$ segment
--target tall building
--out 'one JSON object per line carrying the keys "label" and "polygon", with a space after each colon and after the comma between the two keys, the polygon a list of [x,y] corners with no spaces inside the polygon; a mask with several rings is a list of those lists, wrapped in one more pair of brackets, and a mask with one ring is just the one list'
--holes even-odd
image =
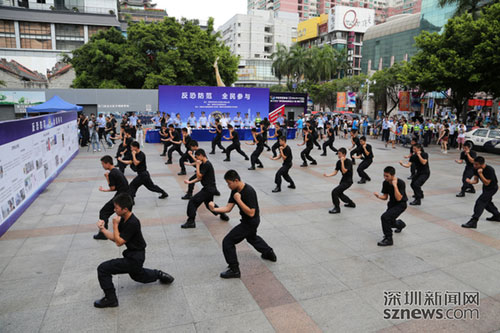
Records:
{"label": "tall building", "polygon": [[44,73],[59,61],[62,53],[68,53],[87,42],[95,34],[101,30],[113,27],[119,27],[117,1],[113,0],[20,0],[16,1],[6,0],[0,0],[0,55],[8,61],[13,60],[34,71]]}
{"label": "tall building", "polygon": [[164,17],[168,16],[166,10],[162,9],[155,8],[157,5],[150,0],[121,0],[120,2],[119,15],[120,21],[133,22],[145,21],[146,22],[155,22],[160,21],[164,19]]}
{"label": "tall building", "polygon": [[221,38],[225,45],[229,46],[233,54],[240,56],[240,61],[236,86],[267,87],[277,84],[278,80],[274,76],[271,68],[272,64],[271,55],[276,49],[276,45],[279,43],[289,47],[292,45],[292,41],[297,37],[297,27],[299,19],[297,14],[280,12],[276,13],[270,11],[260,10],[250,10],[247,15],[240,14],[236,15],[218,29],[221,34]]}

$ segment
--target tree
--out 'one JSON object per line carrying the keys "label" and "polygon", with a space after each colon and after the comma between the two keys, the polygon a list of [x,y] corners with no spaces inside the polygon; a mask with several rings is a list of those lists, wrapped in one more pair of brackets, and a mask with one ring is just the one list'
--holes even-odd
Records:
{"label": "tree", "polygon": [[439,0],[438,3],[440,7],[444,7],[450,5],[456,5],[456,10],[453,16],[458,16],[462,15],[466,13],[470,13],[474,19],[478,19],[480,13],[479,8],[480,3],[485,2],[482,0]]}
{"label": "tree", "polygon": [[207,85],[216,86],[216,81],[213,66],[215,59],[219,57],[218,61],[220,74],[226,85],[231,85],[237,78],[238,57],[232,55],[228,47],[218,40],[219,34],[214,32],[213,25],[213,19],[209,19],[206,31],[202,30],[196,22],[183,19],[179,21],[172,17],[167,17],[163,21],[147,24],[143,21],[129,25],[127,39],[116,28],[100,32],[91,38],[91,41],[73,52],[73,57],[67,60],[75,67],[76,77],[73,83],[74,88],[132,88],[155,89],[160,85]]}
{"label": "tree", "polygon": [[288,61],[288,66],[290,74],[294,77],[297,85],[303,78],[305,74],[311,69],[311,52],[303,48],[297,44],[296,44],[290,48],[290,55]]}
{"label": "tree", "polygon": [[[370,78],[371,81],[376,81],[376,83],[370,85],[370,91],[373,92],[374,96],[376,110],[383,110],[384,114],[389,114],[399,105],[399,91],[405,90],[404,81],[404,72],[403,65],[396,63],[393,66],[376,72]],[[392,107],[387,111],[387,102],[388,98],[392,103]]]}
{"label": "tree", "polygon": [[271,54],[271,59],[273,60],[272,69],[274,75],[279,81],[279,85],[281,85],[281,81],[284,76],[288,76],[288,60],[289,52],[286,46],[277,42],[276,51]]}

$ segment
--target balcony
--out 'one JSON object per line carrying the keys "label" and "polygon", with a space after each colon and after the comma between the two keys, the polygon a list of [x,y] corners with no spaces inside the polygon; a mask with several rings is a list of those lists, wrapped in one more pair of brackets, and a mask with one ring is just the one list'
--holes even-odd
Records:
{"label": "balcony", "polygon": [[49,11],[61,13],[78,13],[99,14],[116,15],[114,4],[114,2],[108,1],[109,6],[97,7],[85,6],[82,1],[56,1],[53,3],[42,3],[32,2],[25,0],[0,0],[0,7],[9,7],[13,9],[24,9],[45,11]]}

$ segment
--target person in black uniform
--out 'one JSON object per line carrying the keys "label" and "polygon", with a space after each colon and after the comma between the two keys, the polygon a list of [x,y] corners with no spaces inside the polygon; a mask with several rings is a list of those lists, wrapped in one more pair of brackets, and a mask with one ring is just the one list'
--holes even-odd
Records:
{"label": "person in black uniform", "polygon": [[280,126],[278,122],[277,122],[273,125],[275,125],[275,134],[270,138],[277,138],[271,149],[272,149],[273,158],[277,156],[277,150],[279,149],[280,145],[279,139],[282,135],[283,137],[283,131]]}
{"label": "person in black uniform", "polygon": [[356,130],[352,130],[351,133],[351,138],[352,146],[350,149],[350,155],[352,162],[353,165],[357,164],[356,163],[354,157],[356,154],[359,158],[361,154],[362,156],[362,149],[359,137]]}
{"label": "person in black uniform", "polygon": [[366,138],[367,137],[363,136],[359,139],[360,143],[361,155],[353,156],[353,158],[362,158],[363,160],[359,165],[357,169],[358,174],[361,179],[358,182],[358,184],[364,184],[368,181],[371,181],[371,179],[365,171],[373,162],[373,155],[372,146],[366,142]]}
{"label": "person in black uniform", "polygon": [[189,134],[188,133],[188,129],[186,128],[182,128],[182,142],[185,146],[186,150],[183,154],[179,160],[179,165],[181,169],[181,171],[177,174],[180,175],[186,175],[185,162],[190,162],[190,163],[194,162],[194,161],[189,153],[190,151],[190,144],[192,140]]}
{"label": "person in black uniform", "polygon": [[421,144],[417,144],[413,146],[414,154],[410,158],[408,163],[399,162],[401,166],[408,168],[415,163],[416,172],[411,182],[411,186],[414,192],[414,196],[415,200],[410,203],[410,205],[421,205],[421,200],[425,197],[421,187],[423,186],[430,176],[430,170],[428,160],[429,159],[428,154],[424,152]]}
{"label": "person in black uniform", "polygon": [[259,124],[260,128],[260,132],[257,134],[261,134],[263,138],[264,142],[264,147],[268,149],[266,150],[269,151],[272,149],[267,145],[268,135],[268,129],[270,125],[270,124],[267,118],[264,118]]}
{"label": "person in black uniform", "polygon": [[464,145],[464,146],[459,159],[455,160],[456,163],[461,164],[465,162],[466,165],[462,177],[462,184],[461,191],[455,197],[464,197],[466,192],[471,193],[475,193],[474,185],[468,184],[467,179],[471,179],[474,174],[474,165],[473,167],[474,160],[477,155],[476,152],[471,150],[471,145],[468,143]]}
{"label": "person in black uniform", "polygon": [[222,161],[226,162],[230,161],[230,155],[232,150],[235,150],[247,160],[249,160],[248,155],[247,157],[246,153],[241,150],[241,144],[240,144],[238,132],[234,130],[233,126],[229,124],[228,127],[229,133],[229,137],[223,137],[227,140],[232,140],[232,144],[227,147],[226,152],[226,159]]}
{"label": "person in black uniform", "polygon": [[[417,141],[415,137],[412,137],[411,142],[411,144],[409,150],[409,155],[405,156],[403,157],[409,160],[414,153],[413,150],[413,146],[417,144]],[[406,179],[410,180],[415,176],[416,170],[415,164],[412,164],[410,168],[410,176]]]}
{"label": "person in black uniform", "polygon": [[127,160],[119,159],[124,163],[130,165],[132,169],[138,174],[132,181],[129,186],[130,194],[133,199],[135,198],[138,188],[143,185],[149,190],[157,193],[161,193],[160,199],[168,198],[168,194],[162,189],[158,186],[154,184],[147,169],[146,160],[146,155],[140,149],[140,144],[135,141],[131,143],[132,156],[132,160]]}
{"label": "person in black uniform", "polygon": [[327,149],[325,148],[329,147],[332,151],[336,152],[338,151],[333,145],[333,144],[335,140],[334,130],[333,130],[330,122],[327,122],[326,125],[326,129],[327,139],[323,144],[322,149],[323,147],[323,153],[319,156],[327,156]]}
{"label": "person in black uniform", "polygon": [[127,166],[127,164],[122,162],[122,160],[128,160],[128,161],[132,160],[132,156],[131,149],[130,145],[133,141],[128,131],[124,131],[122,135],[123,135],[122,142],[118,147],[116,155],[117,161],[117,165],[119,169],[122,173],[124,173]]}
{"label": "person in black uniform", "polygon": [[[199,149],[195,152],[196,166],[196,178],[191,180],[184,180],[184,184],[193,184],[200,181],[203,186],[201,190],[191,198],[189,200],[187,207],[187,214],[188,218],[186,223],[182,224],[181,228],[196,228],[195,218],[197,209],[203,202],[207,208],[209,208],[208,204],[212,201],[217,190],[216,187],[215,171],[211,163],[208,159],[203,149]],[[219,215],[221,220],[225,221],[229,221],[229,217],[225,213],[214,213],[214,215]]]}
{"label": "person in black uniform", "polygon": [[329,212],[331,214],[335,214],[340,213],[340,203],[339,199],[345,203],[345,207],[355,208],[356,206],[354,202],[350,198],[343,193],[352,186],[353,182],[353,171],[352,162],[346,157],[347,153],[346,148],[340,148],[337,153],[339,158],[337,162],[336,167],[334,172],[330,174],[324,174],[325,177],[331,177],[336,175],[340,171],[342,175],[341,181],[338,186],[333,189],[331,193],[332,199],[334,206]]}
{"label": "person in black uniform", "polygon": [[378,199],[385,200],[389,199],[386,212],[381,217],[382,228],[384,235],[383,241],[378,242],[377,246],[389,246],[393,245],[392,228],[396,228],[395,233],[399,233],[407,226],[402,220],[397,218],[407,209],[407,198],[405,190],[405,182],[395,176],[395,169],[391,166],[387,166],[384,170],[384,182],[383,182],[381,194],[375,192],[374,194]]}
{"label": "person in black uniform", "polygon": [[257,168],[262,168],[264,167],[262,163],[259,158],[259,157],[263,151],[264,147],[264,140],[261,134],[257,134],[257,132],[256,128],[252,128],[251,130],[253,138],[253,139],[252,143],[251,143],[246,142],[246,144],[251,145],[256,145],[256,149],[254,151],[250,156],[251,166],[248,170],[255,170],[255,165],[258,164]]}
{"label": "person in black uniform", "polygon": [[[114,208],[113,199],[118,195],[122,193],[128,193],[129,189],[128,181],[120,170],[114,167],[113,162],[113,158],[107,154],[100,159],[102,167],[107,171],[104,175],[107,181],[109,188],[107,189],[101,186],[99,187],[99,191],[104,192],[116,192],[112,199],[107,202],[101,209],[99,213],[99,221],[103,221],[105,229],[109,228],[108,227],[108,223],[109,217],[114,214]],[[99,232],[92,237],[95,239],[99,239],[103,240],[107,239],[105,235],[101,232]]]}
{"label": "person in black uniform", "polygon": [[281,178],[285,179],[289,184],[288,188],[295,189],[296,187],[293,180],[289,175],[289,171],[292,166],[292,162],[293,158],[291,148],[287,145],[285,136],[283,136],[278,139],[280,144],[280,156],[270,158],[274,160],[283,159],[283,163],[281,167],[277,172],[275,176],[275,180],[276,188],[271,191],[274,193],[281,192],[281,182],[282,182]]}
{"label": "person in black uniform", "polygon": [[482,193],[476,201],[472,218],[466,223],[461,226],[465,228],[477,228],[477,223],[482,214],[485,209],[493,215],[485,220],[489,221],[500,222],[500,212],[494,204],[492,199],[498,190],[498,180],[496,176],[495,169],[491,166],[486,164],[485,159],[481,156],[477,156],[474,160],[474,179],[467,179],[467,182],[472,185],[477,184],[480,179],[483,184]]}
{"label": "person in black uniform", "polygon": [[182,157],[183,153],[181,149],[182,139],[181,139],[179,131],[175,128],[173,124],[170,124],[169,127],[170,137],[169,141],[173,144],[172,145],[169,149],[167,154],[168,158],[167,162],[164,163],[167,164],[172,164],[172,155],[174,151],[178,152],[178,154]]}
{"label": "person in black uniform", "polygon": [[215,154],[215,147],[217,146],[221,149],[223,154],[227,152],[226,151],[224,147],[223,147],[221,143],[223,127],[220,124],[220,120],[216,118],[215,123],[215,131],[213,131],[209,130],[210,133],[215,134],[216,134],[213,140],[212,141],[212,150],[209,154]]}
{"label": "person in black uniform", "polygon": [[171,145],[172,145],[171,139],[170,132],[167,128],[166,124],[162,124],[161,127],[161,129],[159,133],[160,135],[160,140],[163,144],[163,151],[161,155],[159,156],[166,156],[167,151],[170,146]]}
{"label": "person in black uniform", "polygon": [[164,284],[170,284],[175,280],[172,276],[160,270],[144,268],[146,243],[141,232],[141,225],[139,220],[132,212],[133,200],[128,194],[122,193],[113,198],[114,208],[117,215],[113,220],[113,231],[108,231],[104,225],[104,221],[100,220],[97,225],[101,233],[105,235],[107,239],[114,241],[116,245],[120,247],[125,245],[127,249],[123,253],[123,258],[119,258],[106,261],[100,264],[97,269],[99,283],[104,292],[105,296],[101,299],[94,302],[94,306],[98,308],[117,307],[118,301],[112,280],[112,276],[118,274],[129,274],[131,278],[135,281],[143,283],[149,283],[159,281]]}
{"label": "person in black uniform", "polygon": [[228,269],[220,274],[220,278],[239,278],[241,274],[237,257],[235,245],[246,239],[261,255],[263,259],[276,262],[277,258],[273,250],[261,237],[257,235],[257,229],[260,223],[259,206],[256,191],[249,185],[242,182],[240,177],[235,170],[228,170],[224,177],[231,191],[228,203],[225,207],[218,208],[213,201],[209,203],[209,208],[212,212],[221,214],[230,213],[236,204],[240,208],[241,223],[232,229],[224,238],[222,244],[224,256],[228,265]]}
{"label": "person in black uniform", "polygon": [[296,145],[301,146],[306,144],[306,148],[301,152],[301,157],[304,163],[300,166],[303,167],[308,167],[307,160],[311,161],[311,165],[316,165],[317,163],[315,159],[310,156],[310,152],[312,151],[313,147],[313,138],[309,127],[306,127],[303,129],[304,133],[304,141],[301,143]]}

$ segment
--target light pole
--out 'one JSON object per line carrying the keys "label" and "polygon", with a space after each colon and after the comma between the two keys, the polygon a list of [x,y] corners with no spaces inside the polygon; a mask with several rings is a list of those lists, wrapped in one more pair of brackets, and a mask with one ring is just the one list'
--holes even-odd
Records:
{"label": "light pole", "polygon": [[371,81],[368,79],[366,79],[367,88],[366,101],[366,110],[365,114],[368,114],[369,101],[370,89],[370,84],[376,84],[376,80]]}

